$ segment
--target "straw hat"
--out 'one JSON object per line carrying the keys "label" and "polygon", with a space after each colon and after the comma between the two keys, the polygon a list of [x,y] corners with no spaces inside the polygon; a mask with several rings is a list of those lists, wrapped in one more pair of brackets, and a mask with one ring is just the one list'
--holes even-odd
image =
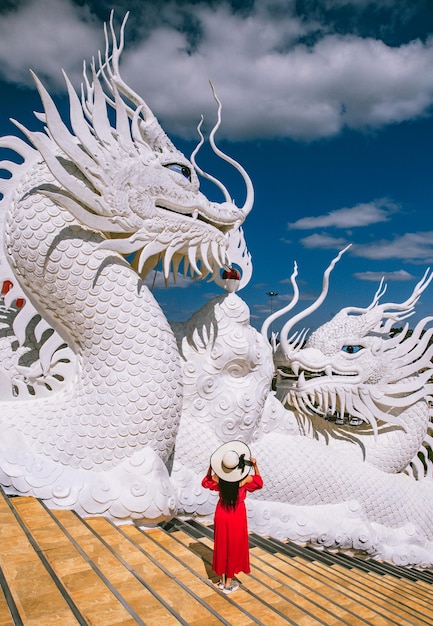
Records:
{"label": "straw hat", "polygon": [[251,453],[249,448],[244,442],[234,440],[226,443],[217,448],[211,456],[210,463],[213,471],[218,477],[228,482],[234,482],[239,481],[246,477],[249,473],[252,465],[250,461]]}

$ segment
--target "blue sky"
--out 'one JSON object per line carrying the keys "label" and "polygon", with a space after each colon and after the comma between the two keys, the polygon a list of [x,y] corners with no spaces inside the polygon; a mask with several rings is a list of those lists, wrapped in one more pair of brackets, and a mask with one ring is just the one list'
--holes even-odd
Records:
{"label": "blue sky", "polygon": [[[300,307],[308,306],[319,293],[323,272],[333,257],[350,242],[352,246],[334,270],[327,300],[307,323],[313,329],[344,306],[368,306],[383,275],[389,288],[382,302],[398,302],[406,299],[433,259],[433,6],[430,0],[330,0],[169,1],[0,0],[0,135],[20,133],[8,120],[12,116],[34,130],[39,127],[31,111],[41,109],[28,69],[32,67],[67,112],[61,67],[79,87],[83,63],[103,48],[103,25],[113,7],[117,22],[130,10],[121,70],[124,78],[145,99],[174,143],[189,156],[196,144],[196,127],[202,113],[209,131],[217,115],[209,84],[211,79],[223,104],[223,122],[217,138],[222,149],[240,162],[249,173],[255,188],[255,205],[243,228],[254,266],[251,282],[239,293],[251,309],[251,323],[259,329],[271,306],[268,291],[279,293],[273,300],[273,309],[286,305],[291,296],[290,278],[295,260],[299,265]],[[155,294],[171,321],[183,321],[220,291],[215,285],[202,281],[181,280],[178,287],[162,288],[161,277],[157,274]],[[222,180],[240,207],[244,202],[244,186],[237,174],[204,149],[199,165]],[[433,285],[421,298],[414,321],[433,313]],[[203,189],[218,201],[218,191],[203,184]]]}

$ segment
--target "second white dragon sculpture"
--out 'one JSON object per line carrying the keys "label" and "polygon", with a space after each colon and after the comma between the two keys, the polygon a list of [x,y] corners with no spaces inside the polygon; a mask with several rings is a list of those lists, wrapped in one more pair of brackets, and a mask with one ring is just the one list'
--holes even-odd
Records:
{"label": "second white dragon sculpture", "polygon": [[[303,331],[288,338],[293,328],[324,300],[335,259],[325,273],[322,293],[314,305],[287,321],[275,356],[267,338],[268,321],[260,334],[250,324],[248,307],[235,292],[240,285],[235,274],[222,279],[220,269],[235,262],[242,271],[241,286],[250,279],[251,265],[240,226],[253,205],[253,188],[242,167],[221,153],[213,141],[221,116],[209,138],[215,153],[232,164],[244,178],[247,190],[243,208],[236,208],[223,184],[204,173],[195,163],[176,150],[143,100],[122,81],[118,64],[124,44],[124,21],[118,43],[111,22],[106,34],[106,54],[84,74],[84,85],[80,99],[65,76],[70,102],[70,126],[65,125],[49,94],[35,76],[45,111],[36,117],[46,125],[43,131],[31,131],[16,122],[28,141],[5,136],[0,145],[21,154],[24,163],[1,162],[12,176],[1,180],[4,254],[0,267],[1,302],[0,307],[0,483],[9,494],[28,494],[44,499],[50,507],[71,508],[84,515],[105,515],[118,522],[135,520],[150,525],[176,514],[208,516],[214,508],[213,496],[199,487],[213,447],[236,437],[249,443],[263,468],[265,488],[249,502],[250,526],[259,532],[314,545],[356,551],[404,565],[433,567],[433,484],[430,458],[432,356],[430,318],[419,323],[410,337],[407,328],[393,336],[392,325],[410,315],[432,276],[427,272],[406,302],[379,304],[385,290],[380,288],[369,307],[345,309],[307,338]],[[170,325],[142,279],[158,264],[167,280],[180,269],[195,276],[209,276],[228,292],[209,303],[184,324]],[[216,182],[226,199],[221,204],[209,201],[199,190],[197,172]],[[294,299],[280,314],[287,314],[298,302],[297,269],[292,276]],[[270,388],[276,365],[280,371],[276,395]]]}
{"label": "second white dragon sculpture", "polygon": [[199,485],[210,453],[219,442],[237,438],[248,441],[260,463],[265,480],[262,497],[248,500],[250,527],[260,533],[331,549],[362,553],[398,564],[429,568],[433,567],[432,480],[432,463],[429,457],[432,441],[431,408],[432,328],[425,328],[430,318],[419,323],[410,337],[406,329],[392,337],[391,324],[407,317],[432,278],[427,273],[406,302],[379,304],[380,290],[369,307],[343,310],[306,340],[303,332],[288,340],[287,335],[293,325],[319,305],[327,291],[327,274],[322,295],[315,304],[288,322],[275,358],[280,378],[275,395],[270,389],[273,372],[270,346],[265,334],[260,334],[249,325],[249,310],[236,293],[222,296],[207,305],[178,331],[184,357],[184,407],[176,445],[176,454],[172,476],[178,487],[182,511],[211,518],[216,501]]}

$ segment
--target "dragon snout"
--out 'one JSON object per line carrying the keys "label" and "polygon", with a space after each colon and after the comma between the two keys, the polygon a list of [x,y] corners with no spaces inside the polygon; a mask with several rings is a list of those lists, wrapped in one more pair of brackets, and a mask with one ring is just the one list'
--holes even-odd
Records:
{"label": "dragon snout", "polygon": [[226,229],[234,229],[239,227],[245,220],[246,214],[233,203],[228,202],[218,203],[212,202],[207,204],[207,206],[203,207],[203,215],[219,227],[226,227]]}

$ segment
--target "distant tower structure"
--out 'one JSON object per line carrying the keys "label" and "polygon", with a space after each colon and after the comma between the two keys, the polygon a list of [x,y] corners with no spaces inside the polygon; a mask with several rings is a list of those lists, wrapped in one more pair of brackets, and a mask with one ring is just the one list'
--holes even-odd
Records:
{"label": "distant tower structure", "polygon": [[[270,315],[274,314],[273,313],[273,299],[279,295],[277,292],[273,291],[270,291],[265,294],[270,298]],[[270,326],[270,338],[272,338],[272,323]]]}

